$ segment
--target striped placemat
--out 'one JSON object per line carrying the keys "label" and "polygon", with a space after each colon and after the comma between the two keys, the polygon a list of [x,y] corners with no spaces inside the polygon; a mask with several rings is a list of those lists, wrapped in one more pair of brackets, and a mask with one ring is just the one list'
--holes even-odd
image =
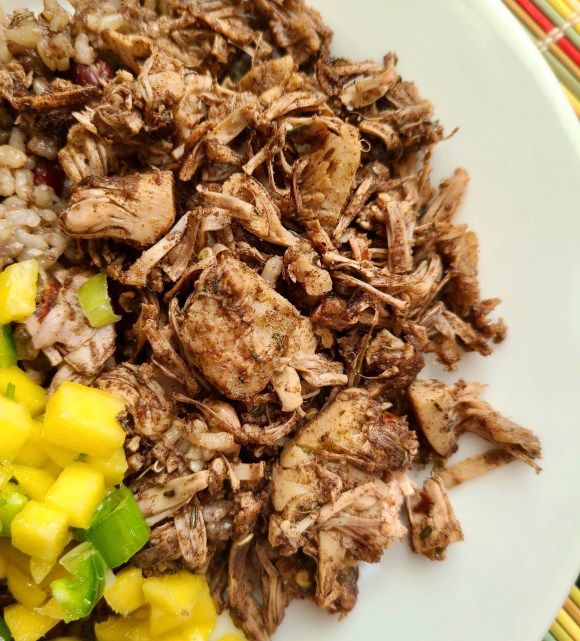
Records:
{"label": "striped placemat", "polygon": [[568,597],[559,612],[549,631],[544,637],[543,641],[580,641],[580,576],[578,581],[572,588]]}
{"label": "striped placemat", "polygon": [[580,118],[580,0],[502,0],[505,4],[519,20],[542,53],[559,80],[566,94],[576,113]]}

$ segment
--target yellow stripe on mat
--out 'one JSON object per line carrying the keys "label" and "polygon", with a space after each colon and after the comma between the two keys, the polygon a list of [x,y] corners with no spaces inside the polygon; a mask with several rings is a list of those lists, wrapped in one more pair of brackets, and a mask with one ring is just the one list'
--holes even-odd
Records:
{"label": "yellow stripe on mat", "polygon": [[576,586],[574,585],[571,590],[569,595],[571,599],[575,604],[577,606],[580,608],[580,589]]}
{"label": "yellow stripe on mat", "polygon": [[580,102],[565,85],[561,84],[562,87],[577,116],[580,117]]}
{"label": "yellow stripe on mat", "polygon": [[[574,11],[569,7],[567,3],[562,0],[548,0],[554,9],[567,20],[569,20],[574,17]],[[574,26],[575,31],[580,34],[580,24],[577,22]]]}
{"label": "yellow stripe on mat", "polygon": [[573,641],[572,638],[556,620],[552,625],[550,629],[550,633],[554,636],[557,641]]}
{"label": "yellow stripe on mat", "polygon": [[570,599],[572,598],[567,598],[564,607],[566,611],[572,618],[579,627],[580,625],[580,608]]}
{"label": "yellow stripe on mat", "polygon": [[557,616],[556,620],[569,635],[574,641],[580,641],[580,629],[571,617],[565,610],[561,609]]}

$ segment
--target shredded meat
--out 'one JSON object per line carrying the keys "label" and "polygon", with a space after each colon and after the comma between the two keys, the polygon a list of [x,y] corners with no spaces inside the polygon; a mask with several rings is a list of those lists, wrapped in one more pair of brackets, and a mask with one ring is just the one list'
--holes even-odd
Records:
{"label": "shredded meat", "polygon": [[[299,0],[106,1],[104,9],[90,0],[72,0],[75,15],[62,14],[53,0],[45,0],[45,11],[38,19],[26,11],[0,23],[0,134],[7,119],[31,137],[55,137],[51,152],[66,174],[58,218],[71,243],[55,267],[40,276],[37,312],[14,327],[14,336],[26,343],[25,368],[39,371],[53,390],[64,379],[95,385],[124,399],[128,483],[152,529],[150,543],[132,559],[148,575],[186,568],[206,575],[219,610],[227,608],[250,641],[269,641],[293,599],[308,598],[329,613],[345,617],[357,603],[360,562],[377,563],[386,550],[407,535],[415,552],[438,561],[464,536],[445,490],[517,459],[539,471],[539,439],[481,399],[482,386],[460,380],[452,384],[418,378],[429,351],[445,369],[455,369],[466,352],[487,357],[507,333],[504,321],[493,317],[500,299],[480,297],[477,234],[457,219],[470,179],[462,167],[436,186],[430,180],[433,147],[446,136],[429,102],[399,73],[394,52],[377,61],[356,62],[331,56],[331,34],[318,13]],[[106,272],[120,323],[93,329],[83,314],[77,295],[80,285],[98,271]],[[448,464],[466,431],[492,443],[489,452]],[[41,44],[30,49],[7,38],[11,23],[33,25]],[[406,475],[417,461],[434,467],[421,489]],[[87,65],[72,59],[73,42],[87,44]]]}

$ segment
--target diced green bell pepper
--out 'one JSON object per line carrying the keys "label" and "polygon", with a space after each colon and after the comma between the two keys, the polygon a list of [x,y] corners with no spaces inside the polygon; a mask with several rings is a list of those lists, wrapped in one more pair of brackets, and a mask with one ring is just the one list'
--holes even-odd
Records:
{"label": "diced green bell pepper", "polygon": [[[8,489],[4,489],[0,494],[0,536],[11,536],[11,525],[14,518],[24,507],[28,500],[23,494],[17,491]],[[7,486],[10,487],[11,483]]]}
{"label": "diced green bell pepper", "polygon": [[91,525],[84,535],[86,540],[90,541],[101,554],[109,567],[113,569],[125,563],[146,544],[150,536],[150,529],[131,491],[122,485],[107,494],[97,510]]}
{"label": "diced green bell pepper", "polygon": [[0,367],[8,367],[15,364],[17,361],[17,354],[10,325],[6,325],[0,326]]}
{"label": "diced green bell pepper", "polygon": [[60,559],[60,564],[72,574],[72,578],[63,578],[53,581],[50,586],[52,594],[60,606],[64,615],[64,619],[66,623],[88,616],[104,592],[107,566],[102,556],[90,542],[84,542],[74,548]]}
{"label": "diced green bell pepper", "polygon": [[7,625],[2,615],[0,615],[0,641],[13,641],[13,638]]}

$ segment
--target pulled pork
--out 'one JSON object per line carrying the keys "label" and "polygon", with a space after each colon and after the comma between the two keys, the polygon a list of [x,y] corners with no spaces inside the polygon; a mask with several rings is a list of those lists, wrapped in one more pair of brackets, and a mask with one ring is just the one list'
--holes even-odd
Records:
{"label": "pulled pork", "polygon": [[[32,370],[40,360],[53,385],[67,378],[92,383],[124,399],[128,482],[153,530],[149,545],[133,559],[148,574],[185,567],[207,575],[216,603],[227,608],[252,641],[267,641],[282,621],[290,600],[309,597],[328,612],[344,616],[356,605],[359,561],[378,562],[386,549],[408,535],[416,552],[437,561],[463,536],[445,489],[518,458],[538,471],[539,439],[482,401],[480,384],[417,379],[428,352],[451,371],[467,351],[487,356],[506,333],[503,321],[488,317],[500,301],[480,298],[477,237],[455,218],[469,182],[462,168],[436,187],[429,180],[433,146],[444,137],[429,101],[399,75],[392,52],[380,62],[354,62],[329,55],[331,35],[318,14],[298,0],[210,0],[150,2],[107,0],[103,9],[90,0],[71,0],[76,14],[60,13],[58,26],[28,13],[0,28],[0,96],[27,134],[55,135],[60,164],[67,176],[61,222],[72,247],[41,283],[37,312],[24,323]],[[94,330],[83,316],[76,296],[80,285],[99,270],[107,273],[122,322]],[[466,431],[494,444],[489,452],[446,467]],[[48,64],[43,39],[85,43],[84,65],[65,52]],[[25,18],[42,36],[37,50],[18,43],[12,30]],[[436,463],[421,489],[406,475],[418,458]],[[406,507],[408,526],[400,520]]]}

